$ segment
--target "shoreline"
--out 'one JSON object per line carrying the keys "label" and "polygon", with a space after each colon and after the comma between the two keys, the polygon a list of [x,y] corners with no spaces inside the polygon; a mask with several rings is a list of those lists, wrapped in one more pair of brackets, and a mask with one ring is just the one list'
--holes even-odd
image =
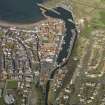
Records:
{"label": "shoreline", "polygon": [[[28,29],[35,27],[33,26],[38,25],[42,22],[47,20],[47,19],[44,15],[42,11],[42,13],[43,17],[39,17],[38,19],[34,20],[27,21],[25,22],[26,21],[21,22],[23,21],[18,22],[17,20],[17,22],[13,21],[12,23],[12,21],[8,21],[0,19],[0,26],[8,27],[12,27],[25,28],[30,28]],[[45,0],[45,1],[40,4],[43,4],[47,3],[47,0]]]}
{"label": "shoreline", "polygon": [[19,22],[11,22],[0,20],[0,26],[8,27],[12,27],[25,28],[32,28],[36,25],[40,24],[42,21],[46,21],[48,19],[45,18],[37,21],[31,22],[23,22],[25,23]]}
{"label": "shoreline", "polygon": [[[34,29],[36,25],[37,26],[40,25],[45,22],[49,21],[51,19],[55,19],[48,16],[45,17],[45,18],[37,21],[31,22],[17,23],[19,22],[9,22],[1,20],[0,21],[0,26],[3,27],[1,26],[9,28],[7,27],[13,27],[25,29]],[[60,20],[59,18],[58,20]]]}

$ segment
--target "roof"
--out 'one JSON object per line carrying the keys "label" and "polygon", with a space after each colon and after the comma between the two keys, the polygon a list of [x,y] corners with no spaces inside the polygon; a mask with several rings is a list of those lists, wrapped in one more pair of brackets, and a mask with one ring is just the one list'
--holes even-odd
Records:
{"label": "roof", "polygon": [[14,103],[15,101],[13,96],[11,95],[5,95],[4,98],[5,103],[9,105]]}

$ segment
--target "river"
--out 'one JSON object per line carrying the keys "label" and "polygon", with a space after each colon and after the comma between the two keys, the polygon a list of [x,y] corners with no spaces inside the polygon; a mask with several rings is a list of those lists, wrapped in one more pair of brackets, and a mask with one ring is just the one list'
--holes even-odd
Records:
{"label": "river", "polygon": [[[55,74],[58,69],[64,66],[65,66],[65,63],[66,65],[69,59],[70,54],[71,56],[71,52],[74,46],[75,41],[77,36],[77,32],[76,27],[74,21],[72,12],[69,10],[67,10],[62,7],[58,7],[56,8],[52,8],[57,12],[55,12],[51,10],[46,11],[45,14],[48,16],[60,19],[64,21],[65,22],[65,26],[66,30],[63,40],[64,42],[61,47],[62,47],[62,50],[59,52],[57,60],[57,63],[59,66],[53,69],[50,74],[49,79],[47,82],[46,86],[45,101],[45,105],[48,105],[48,97],[50,86],[51,81],[54,77]],[[73,74],[74,71],[73,70],[71,74]],[[66,59],[66,61],[63,60]],[[70,19],[71,21],[68,20]]]}
{"label": "river", "polygon": [[62,63],[63,59],[67,58],[68,54],[70,51],[69,52],[70,47],[73,47],[71,46],[72,42],[71,41],[74,36],[74,33],[76,36],[77,33],[75,25],[76,24],[69,21],[67,20],[70,19],[73,21],[74,21],[73,18],[72,13],[69,11],[61,7],[58,7],[53,9],[55,10],[60,14],[55,13],[52,11],[47,11],[45,14],[52,17],[62,19],[65,23],[65,25],[66,31],[63,39],[64,43],[63,45],[62,43],[62,47],[61,45],[62,49],[59,53],[58,55],[57,62],[58,64]]}

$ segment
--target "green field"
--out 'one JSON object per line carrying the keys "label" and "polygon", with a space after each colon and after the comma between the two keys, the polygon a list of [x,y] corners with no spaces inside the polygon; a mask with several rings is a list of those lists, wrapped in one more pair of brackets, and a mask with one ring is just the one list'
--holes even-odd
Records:
{"label": "green field", "polygon": [[7,80],[7,83],[6,88],[8,89],[12,89],[17,88],[17,81],[15,80]]}
{"label": "green field", "polygon": [[0,98],[0,105],[5,105],[4,102],[3,98]]}
{"label": "green field", "polygon": [[85,17],[87,17],[91,18],[97,15],[100,11],[104,11],[105,9],[105,1],[103,0],[50,0],[46,3],[44,4],[48,7],[54,7],[58,4],[61,3],[65,3],[63,4],[69,5],[70,4],[72,6],[74,14],[75,14],[76,18],[77,19]]}

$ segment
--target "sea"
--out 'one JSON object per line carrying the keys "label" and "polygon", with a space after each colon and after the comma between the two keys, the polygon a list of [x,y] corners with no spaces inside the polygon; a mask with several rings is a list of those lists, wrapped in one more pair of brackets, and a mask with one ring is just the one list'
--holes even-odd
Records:
{"label": "sea", "polygon": [[47,0],[0,0],[0,20],[6,21],[9,22],[16,22],[20,23],[18,22],[22,23],[21,22],[23,23],[34,22],[44,19],[44,18],[43,14],[42,14],[40,9],[37,4],[38,3],[42,3],[46,1]]}

